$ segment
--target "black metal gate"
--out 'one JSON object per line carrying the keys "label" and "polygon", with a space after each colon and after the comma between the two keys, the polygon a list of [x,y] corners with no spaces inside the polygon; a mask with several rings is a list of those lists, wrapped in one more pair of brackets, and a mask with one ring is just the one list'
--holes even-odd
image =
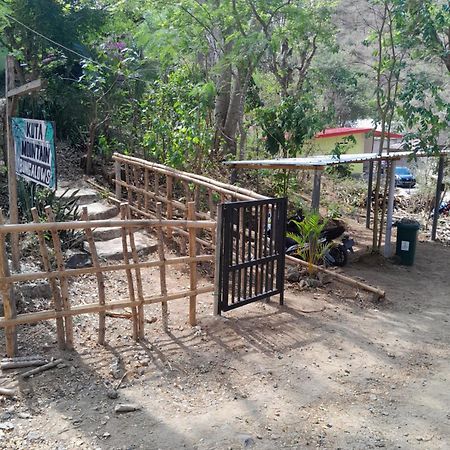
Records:
{"label": "black metal gate", "polygon": [[279,294],[280,298],[280,304],[283,304],[285,259],[285,239],[287,204],[286,198],[224,203],[220,205],[218,219],[222,221],[218,234],[217,250],[218,254],[217,266],[218,282],[216,286],[216,314],[233,309],[243,305]]}

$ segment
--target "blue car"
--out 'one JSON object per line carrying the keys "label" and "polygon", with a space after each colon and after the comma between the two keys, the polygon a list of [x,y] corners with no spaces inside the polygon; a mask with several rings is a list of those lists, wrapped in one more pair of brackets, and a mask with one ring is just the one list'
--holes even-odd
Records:
{"label": "blue car", "polygon": [[411,188],[415,186],[416,182],[416,180],[414,176],[411,172],[409,168],[405,167],[396,167],[395,170],[395,186],[398,187],[402,187]]}

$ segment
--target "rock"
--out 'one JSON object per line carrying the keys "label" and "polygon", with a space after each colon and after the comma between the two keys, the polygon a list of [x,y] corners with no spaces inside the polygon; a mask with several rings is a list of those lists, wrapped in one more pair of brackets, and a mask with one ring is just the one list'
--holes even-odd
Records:
{"label": "rock", "polygon": [[41,436],[39,432],[35,431],[30,431],[27,435],[26,439],[31,442],[36,441],[41,439]]}
{"label": "rock", "polygon": [[[111,260],[118,260],[123,259],[123,253],[122,238],[116,238],[107,241],[95,242],[96,248],[99,258]],[[137,231],[134,235],[136,248],[137,252],[140,256],[147,255],[157,250],[157,242],[145,234]],[[87,251],[89,251],[89,247],[86,241],[83,248]],[[128,253],[131,258],[131,249],[128,242]]]}
{"label": "rock", "polygon": [[18,418],[23,419],[30,419],[32,417],[30,413],[24,412],[19,412],[18,414]]}
{"label": "rock", "polygon": [[11,422],[1,422],[0,425],[0,430],[10,431],[14,429],[14,424]]}
{"label": "rock", "polygon": [[21,294],[24,299],[37,299],[39,298],[48,299],[52,298],[52,294],[50,286],[48,282],[43,280],[38,281],[22,283],[14,288],[16,294]]}
{"label": "rock", "polygon": [[288,268],[286,277],[287,281],[292,282],[298,282],[300,279],[301,275],[300,270],[296,267],[292,267]]}
{"label": "rock", "polygon": [[112,205],[98,202],[96,203],[91,203],[86,205],[88,212],[88,220],[104,220],[112,218],[118,214],[118,210],[117,206]]}
{"label": "rock", "polygon": [[74,254],[68,258],[65,264],[66,268],[70,269],[74,269],[86,267],[91,267],[92,265],[92,261],[90,255],[86,253],[79,252]]}
{"label": "rock", "polygon": [[85,188],[72,188],[67,190],[66,188],[61,188],[56,190],[56,196],[59,198],[68,198],[72,197],[77,199],[78,205],[84,205],[98,201],[99,196],[96,190]]}
{"label": "rock", "polygon": [[111,399],[117,399],[119,395],[117,391],[117,390],[111,388],[107,390],[107,397]]}
{"label": "rock", "polygon": [[115,413],[123,413],[139,411],[142,408],[138,405],[134,404],[120,404],[115,406]]}
{"label": "rock", "polygon": [[243,448],[250,448],[254,446],[255,445],[255,441],[252,436],[243,434],[241,435],[239,435],[239,441],[240,441]]}

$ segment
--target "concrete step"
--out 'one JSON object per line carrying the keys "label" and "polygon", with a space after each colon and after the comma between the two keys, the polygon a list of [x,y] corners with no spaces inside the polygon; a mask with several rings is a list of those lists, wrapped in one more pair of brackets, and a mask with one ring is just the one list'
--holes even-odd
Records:
{"label": "concrete step", "polygon": [[59,198],[63,197],[70,198],[73,194],[77,201],[78,205],[85,205],[96,202],[100,199],[98,192],[92,189],[86,188],[71,188],[67,190],[67,188],[58,188],[55,195]]}
{"label": "concrete step", "polygon": [[[107,203],[96,202],[85,205],[87,207],[89,220],[104,220],[111,219],[117,215],[119,211],[118,207]],[[81,210],[80,213],[81,215]]]}
{"label": "concrete step", "polygon": [[122,229],[121,227],[101,227],[93,230],[93,234],[95,242],[96,241],[106,241],[121,237]]}
{"label": "concrete step", "polygon": [[[123,259],[123,250],[121,237],[117,237],[106,241],[95,242],[96,248],[99,258],[109,260],[119,260]],[[136,249],[139,256],[147,255],[156,251],[157,249],[157,242],[156,240],[141,232],[134,233]],[[131,259],[131,249],[129,245],[129,241],[127,238],[128,246],[128,255]],[[89,252],[89,246],[87,242],[84,242],[84,249]]]}

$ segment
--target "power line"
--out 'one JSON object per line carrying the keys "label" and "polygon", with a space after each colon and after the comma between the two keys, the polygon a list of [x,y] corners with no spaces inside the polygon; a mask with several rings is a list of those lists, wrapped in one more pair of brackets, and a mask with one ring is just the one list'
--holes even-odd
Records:
{"label": "power line", "polygon": [[113,70],[109,67],[75,51],[59,43],[37,31],[15,18],[8,14],[4,14],[8,19],[12,20],[25,28],[33,33],[59,47],[84,59],[104,67],[107,69],[112,71]]}
{"label": "power line", "polygon": [[[103,63],[101,63],[74,50],[67,47],[30,27],[12,16],[8,14],[4,14],[7,18],[15,22],[36,35],[59,47],[81,58],[104,68],[114,74],[115,70]],[[143,82],[146,85],[151,83],[147,81],[139,78],[125,77],[132,80]]]}

